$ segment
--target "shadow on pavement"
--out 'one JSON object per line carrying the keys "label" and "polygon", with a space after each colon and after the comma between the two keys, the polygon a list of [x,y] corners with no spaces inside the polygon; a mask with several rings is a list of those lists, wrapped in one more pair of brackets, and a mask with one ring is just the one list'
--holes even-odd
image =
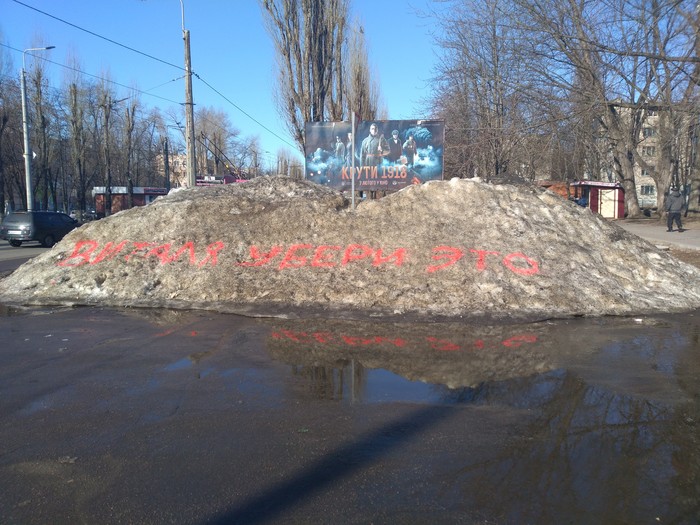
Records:
{"label": "shadow on pavement", "polygon": [[392,450],[397,448],[409,441],[418,439],[422,433],[443,419],[447,418],[456,409],[449,407],[424,407],[365,436],[360,436],[352,442],[336,449],[290,478],[258,494],[253,498],[218,515],[204,523],[211,525],[264,523],[269,520],[274,520],[287,509],[294,507],[323,489],[358,470],[367,468],[381,457],[390,454]]}

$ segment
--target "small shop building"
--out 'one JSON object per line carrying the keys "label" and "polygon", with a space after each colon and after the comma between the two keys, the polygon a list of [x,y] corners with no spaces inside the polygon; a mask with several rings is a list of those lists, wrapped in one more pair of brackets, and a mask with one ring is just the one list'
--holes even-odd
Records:
{"label": "small shop building", "polygon": [[605,218],[616,219],[624,218],[625,214],[624,189],[618,182],[608,182],[585,180],[581,181],[576,181],[570,184],[571,197],[578,204],[588,208],[592,211],[599,214]]}

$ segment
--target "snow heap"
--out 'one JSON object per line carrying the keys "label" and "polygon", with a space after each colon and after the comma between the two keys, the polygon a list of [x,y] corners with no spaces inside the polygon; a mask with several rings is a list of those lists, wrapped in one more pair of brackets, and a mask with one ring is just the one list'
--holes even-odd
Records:
{"label": "snow heap", "polygon": [[536,187],[521,185],[493,185],[474,180],[450,180],[410,187],[379,200],[363,202],[353,211],[344,195],[314,184],[280,177],[265,177],[241,184],[190,189],[162,197],[149,206],[127,210],[74,230],[51,250],[29,261],[0,283],[0,300],[7,303],[55,305],[97,305],[204,309],[260,316],[319,316],[353,318],[387,316],[444,318],[480,318],[517,321],[578,316],[623,315],[688,310],[700,307],[700,271],[583,208]]}

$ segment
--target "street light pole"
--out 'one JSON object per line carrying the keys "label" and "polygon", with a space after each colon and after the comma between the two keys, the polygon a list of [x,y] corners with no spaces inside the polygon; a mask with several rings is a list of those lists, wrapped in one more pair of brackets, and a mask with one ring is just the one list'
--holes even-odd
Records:
{"label": "street light pole", "polygon": [[188,184],[189,187],[195,187],[196,183],[196,168],[195,145],[194,113],[193,108],[192,77],[190,47],[190,31],[185,29],[184,12],[184,5],[183,0],[180,0],[182,16],[182,29],[184,44],[185,74],[185,96],[186,134],[187,162],[186,169]]}
{"label": "street light pole", "polygon": [[24,49],[22,57],[21,82],[21,97],[24,146],[25,176],[27,207],[27,211],[33,211],[33,193],[31,177],[31,156],[29,140],[29,132],[26,88],[25,57],[27,52],[32,51],[40,51],[54,49],[56,46],[49,46],[45,47]]}

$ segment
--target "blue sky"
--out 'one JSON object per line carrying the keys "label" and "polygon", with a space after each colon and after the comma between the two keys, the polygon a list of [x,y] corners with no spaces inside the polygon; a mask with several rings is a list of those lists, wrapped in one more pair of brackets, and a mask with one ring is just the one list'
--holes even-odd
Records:
{"label": "blue sky", "polygon": [[[57,48],[40,54],[51,60],[48,66],[53,85],[59,87],[73,55],[84,73],[100,78],[106,71],[112,81],[126,87],[115,86],[118,95],[128,95],[130,86],[142,91],[141,101],[149,107],[176,108],[184,99],[184,81],[181,68],[184,63],[181,2],[177,0],[23,0],[0,0],[0,41],[5,46],[0,51],[14,62],[12,72],[18,74],[22,64],[22,51],[26,48],[53,45]],[[190,31],[193,73],[193,91],[195,104],[226,112],[243,137],[258,137],[270,163],[280,148],[295,152],[294,142],[287,134],[274,105],[273,88],[276,76],[272,43],[264,27],[258,3],[254,0],[183,0],[185,27]],[[372,69],[378,76],[381,94],[391,119],[430,118],[421,101],[429,93],[428,86],[435,58],[435,51],[430,34],[432,21],[415,14],[433,4],[428,0],[352,0],[353,13],[363,24]],[[95,34],[155,58],[150,58],[93,35]],[[26,54],[27,70],[34,58]]]}

